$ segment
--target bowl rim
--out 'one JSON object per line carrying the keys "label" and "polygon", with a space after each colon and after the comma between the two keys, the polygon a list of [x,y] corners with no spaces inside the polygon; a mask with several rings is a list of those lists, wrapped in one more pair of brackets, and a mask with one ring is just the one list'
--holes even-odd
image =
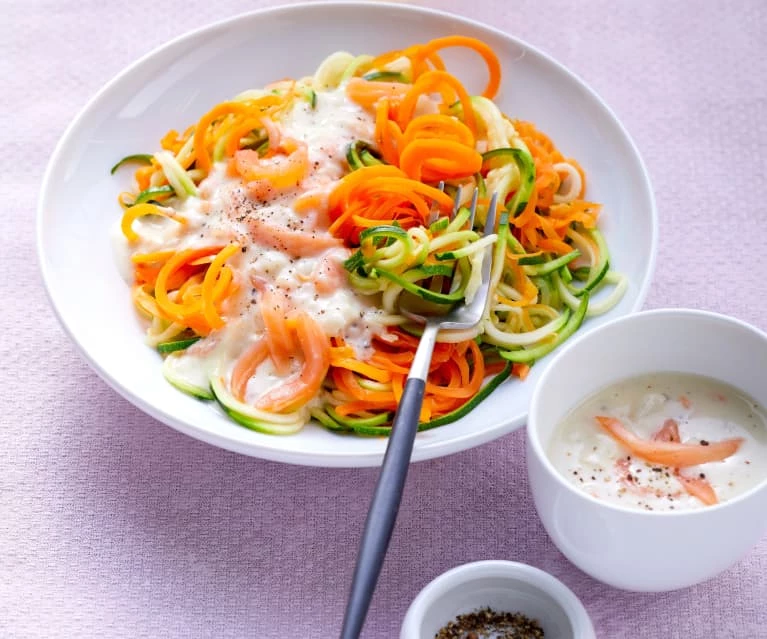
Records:
{"label": "bowl rim", "polygon": [[481,560],[453,567],[434,578],[419,592],[410,605],[403,621],[400,639],[419,638],[420,624],[428,607],[439,600],[449,588],[488,577],[503,578],[512,581],[524,583],[553,598],[562,609],[570,622],[575,636],[579,639],[594,639],[596,635],[591,619],[584,605],[571,589],[553,575],[541,569],[525,563],[506,560]]}
{"label": "bowl rim", "polygon": [[[527,449],[535,455],[537,460],[549,475],[554,477],[555,481],[573,495],[599,507],[619,513],[625,516],[662,518],[705,517],[714,512],[736,507],[739,503],[751,499],[759,493],[767,490],[767,476],[749,489],[733,498],[705,508],[689,510],[660,511],[656,510],[650,511],[627,507],[598,499],[580,490],[565,480],[553,465],[543,449],[543,445],[536,428],[538,420],[538,409],[548,378],[558,362],[590,338],[599,339],[602,331],[606,331],[617,325],[657,318],[662,321],[697,320],[712,320],[743,331],[767,345],[767,333],[743,320],[714,311],[689,308],[658,308],[622,316],[596,327],[589,332],[576,337],[561,348],[555,355],[549,367],[545,370],[533,392],[525,432],[528,444]],[[716,380],[716,376],[709,376]]]}
{"label": "bowl rim", "polygon": [[[181,419],[149,403],[121,386],[95,357],[83,349],[57,304],[48,263],[46,259],[44,223],[45,213],[49,208],[55,175],[64,153],[83,122],[108,94],[135,70],[163,52],[195,38],[225,30],[243,20],[309,9],[335,8],[363,11],[384,9],[404,15],[434,16],[454,21],[477,30],[487,32],[527,50],[576,83],[604,113],[619,133],[637,167],[637,173],[641,178],[641,189],[648,199],[650,224],[649,251],[642,280],[636,282],[636,298],[625,314],[630,315],[640,310],[648,294],[655,272],[658,250],[658,212],[650,174],[634,140],[614,111],[587,82],[553,57],[522,39],[488,24],[448,11],[407,4],[371,3],[365,0],[323,0],[319,2],[304,1],[242,12],[192,29],[163,42],[127,65],[97,90],[85,103],[68,124],[52,151],[42,177],[35,215],[35,248],[43,286],[53,312],[64,332],[75,346],[78,353],[110,388],[151,417],[190,437],[224,449],[268,460],[299,465],[327,467],[378,467],[382,462],[385,450],[355,451],[338,450],[319,458],[315,452],[288,450],[259,443],[244,442]],[[423,461],[456,453],[491,441],[524,425],[529,413],[529,407],[513,419],[499,418],[493,426],[479,433],[459,433],[447,441],[429,442],[414,450],[413,461]]]}

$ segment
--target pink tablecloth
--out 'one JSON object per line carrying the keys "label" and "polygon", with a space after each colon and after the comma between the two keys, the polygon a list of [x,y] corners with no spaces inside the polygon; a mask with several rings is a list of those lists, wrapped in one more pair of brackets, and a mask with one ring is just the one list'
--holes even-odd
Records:
{"label": "pink tablecloth", "polygon": [[[88,98],[120,69],[169,38],[215,20],[277,2],[224,0],[112,3],[89,0],[3,2],[0,30],[0,148],[2,152],[0,251],[2,329],[0,345],[2,447],[0,453],[0,637],[336,637],[360,532],[376,474],[373,470],[329,470],[289,467],[240,456],[191,440],[149,418],[106,387],[76,354],[55,320],[43,292],[34,255],[34,211],[41,175],[57,138]],[[585,79],[612,106],[634,137],[652,173],[659,207],[661,239],[657,272],[647,306],[692,306],[729,313],[767,330],[765,151],[767,141],[767,5],[763,2],[571,1],[433,0],[421,2],[495,25],[547,51]],[[631,595],[601,585],[570,565],[549,541],[534,513],[525,475],[522,431],[476,449],[413,467],[397,527],[364,636],[392,639],[413,596],[433,577],[458,563],[485,558],[520,559],[560,577],[584,601],[601,637],[767,637],[767,538],[733,569],[710,582],[680,592],[658,595]]]}

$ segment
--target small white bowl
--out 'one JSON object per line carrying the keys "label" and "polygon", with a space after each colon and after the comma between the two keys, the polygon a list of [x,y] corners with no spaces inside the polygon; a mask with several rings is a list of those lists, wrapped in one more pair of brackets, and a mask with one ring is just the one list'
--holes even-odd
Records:
{"label": "small white bowl", "polygon": [[615,320],[569,343],[555,356],[533,394],[527,429],[527,467],[536,509],[548,534],[562,553],[580,569],[602,582],[625,590],[658,592],[687,587],[709,579],[733,565],[758,542],[767,529],[767,477],[751,490],[729,501],[695,511],[651,512],[620,507],[594,498],[567,482],[550,462],[546,450],[555,429],[565,414],[585,397],[621,379],[654,372],[671,371],[709,376],[738,388],[763,405],[767,404],[767,385],[764,378],[767,361],[767,334],[738,320],[703,311],[669,309],[645,312]]}
{"label": "small white bowl", "polygon": [[499,612],[519,612],[539,622],[547,639],[596,639],[594,629],[586,610],[571,590],[550,574],[528,565],[509,561],[489,560],[461,565],[444,573],[425,586],[408,609],[401,628],[400,639],[433,639],[439,630],[460,615],[488,607]]}

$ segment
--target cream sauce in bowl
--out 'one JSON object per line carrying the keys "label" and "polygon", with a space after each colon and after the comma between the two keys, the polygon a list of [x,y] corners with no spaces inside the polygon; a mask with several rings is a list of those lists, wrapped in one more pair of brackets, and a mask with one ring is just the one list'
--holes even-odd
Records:
{"label": "cream sauce in bowl", "polygon": [[[604,388],[586,399],[569,412],[555,430],[547,450],[550,461],[567,481],[595,498],[630,508],[652,511],[675,511],[702,508],[707,505],[695,488],[711,489],[717,502],[725,502],[745,492],[767,477],[767,413],[764,408],[736,388],[710,378],[689,374],[664,372],[630,378]],[[680,468],[646,459],[622,443],[601,424],[597,417],[618,423],[643,442],[654,443],[673,430],[682,444],[695,445],[710,449],[725,440],[740,440],[734,453],[724,459]]]}

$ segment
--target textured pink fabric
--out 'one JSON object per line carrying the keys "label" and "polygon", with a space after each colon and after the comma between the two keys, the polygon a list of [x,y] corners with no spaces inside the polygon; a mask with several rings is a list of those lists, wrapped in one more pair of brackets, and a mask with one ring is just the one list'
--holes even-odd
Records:
{"label": "textured pink fabric", "polygon": [[[173,36],[223,17],[275,3],[262,0],[96,2],[92,0],[3,2],[0,24],[0,149],[2,153],[0,251],[2,327],[0,346],[2,446],[0,450],[0,637],[337,637],[359,535],[376,475],[374,470],[326,470],[289,467],[233,454],[193,441],[152,420],[107,388],[78,356],[53,317],[43,293],[34,257],[34,208],[44,164],[66,125],[94,92],[127,64]],[[765,151],[767,136],[767,4],[760,0],[687,2],[642,1],[430,0],[422,3],[493,24],[545,50],[586,80],[613,108],[634,137],[652,174],[660,213],[661,240],[657,272],[647,306],[691,306],[729,313],[767,330]],[[570,565],[549,541],[535,515],[526,480],[522,431],[473,450],[414,466],[364,637],[395,638],[407,606],[421,587],[444,570],[472,559],[499,558],[525,561],[559,576],[584,602],[601,637],[767,637],[767,539],[724,575],[698,587],[663,595],[630,595],[601,585]]]}

